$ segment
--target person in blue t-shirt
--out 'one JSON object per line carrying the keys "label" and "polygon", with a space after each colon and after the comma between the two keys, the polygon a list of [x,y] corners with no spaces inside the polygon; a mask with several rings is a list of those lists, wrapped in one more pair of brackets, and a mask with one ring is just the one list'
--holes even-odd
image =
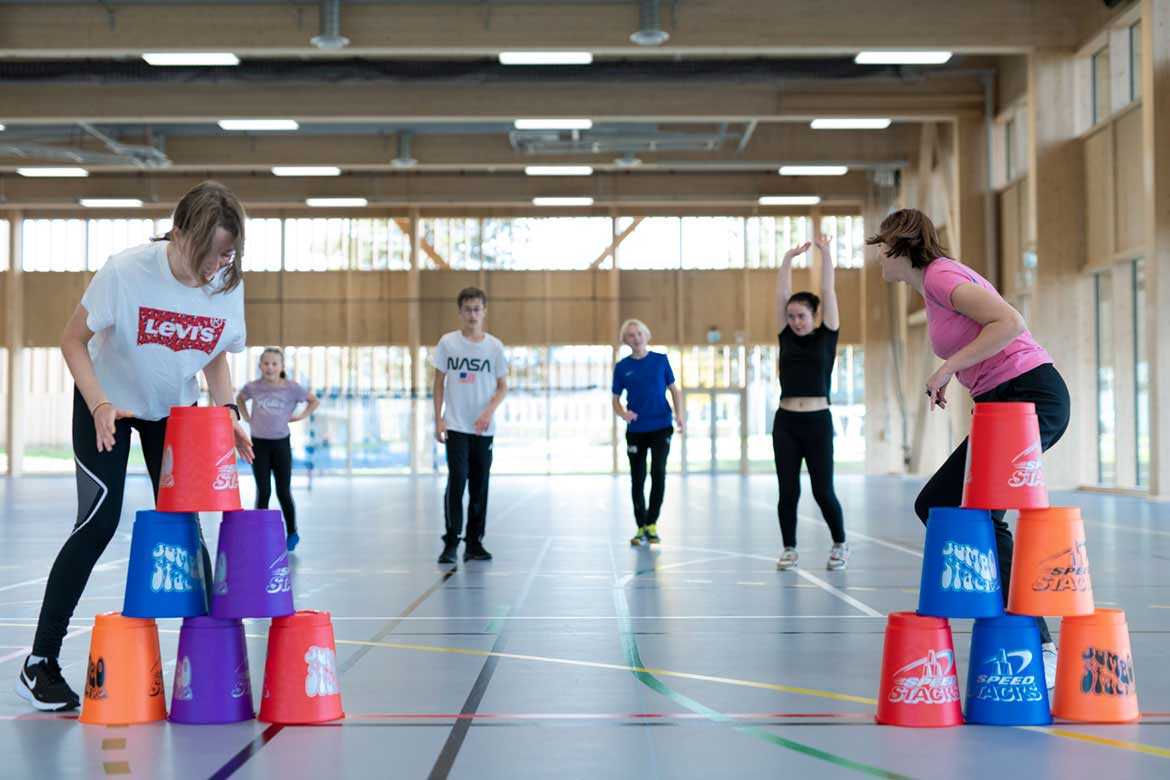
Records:
{"label": "person in blue t-shirt", "polygon": [[[666,354],[647,350],[651,334],[644,322],[630,318],[620,328],[620,340],[632,349],[632,354],[615,364],[612,392],[614,412],[627,422],[626,442],[631,471],[633,508],[638,529],[630,543],[635,546],[660,542],[656,525],[664,496],[666,466],[672,435],[676,428],[681,435],[685,428],[680,392]],[[644,494],[647,452],[651,453],[651,489],[648,507]],[[674,413],[666,400],[667,389],[672,396]],[[624,390],[627,404],[623,409],[621,397]]]}

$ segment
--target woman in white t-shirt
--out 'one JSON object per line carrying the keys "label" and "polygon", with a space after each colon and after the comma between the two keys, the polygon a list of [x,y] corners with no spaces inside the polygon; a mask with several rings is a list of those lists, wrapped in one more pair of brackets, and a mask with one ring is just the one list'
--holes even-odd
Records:
{"label": "woman in white t-shirt", "polygon": [[[245,346],[244,297],[242,279],[245,213],[234,195],[224,185],[208,181],[187,192],[175,208],[172,229],[162,237],[113,255],[93,278],[65,328],[60,346],[75,382],[72,434],[78,493],[78,517],[49,574],[33,647],[21,671],[16,691],[40,711],[75,709],[80,700],[63,678],[57,658],[71,618],[95,564],[114,535],[120,517],[132,429],[138,431],[147,468],[157,496],[167,418],[171,407],[194,405],[200,397],[198,373],[204,374],[213,403],[233,407],[236,446],[244,461],[252,460],[252,443],[238,420],[226,352],[240,352]],[[204,546],[202,560],[205,587],[210,585],[210,561]]]}

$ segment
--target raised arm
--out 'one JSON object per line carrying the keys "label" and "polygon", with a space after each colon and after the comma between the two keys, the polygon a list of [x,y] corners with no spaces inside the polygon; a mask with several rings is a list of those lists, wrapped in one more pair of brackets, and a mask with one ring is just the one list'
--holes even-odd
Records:
{"label": "raised arm", "polygon": [[807,251],[811,245],[808,241],[802,244],[787,251],[777,272],[776,287],[776,313],[777,329],[782,331],[786,323],[786,309],[788,300],[792,295],[791,270],[793,258]]}
{"label": "raised arm", "polygon": [[823,234],[816,239],[816,245],[821,255],[822,281],[822,322],[828,329],[836,331],[840,328],[839,306],[835,289],[835,271],[832,253],[832,238]]}

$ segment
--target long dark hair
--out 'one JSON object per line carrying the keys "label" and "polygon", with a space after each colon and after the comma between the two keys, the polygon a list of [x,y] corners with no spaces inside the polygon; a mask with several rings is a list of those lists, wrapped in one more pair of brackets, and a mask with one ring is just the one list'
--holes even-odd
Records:
{"label": "long dark hair", "polygon": [[821,301],[818,296],[810,292],[804,291],[800,291],[791,295],[786,304],[786,306],[796,302],[809,308],[814,317],[818,310]]}
{"label": "long dark hair", "polygon": [[900,256],[908,258],[913,268],[922,270],[937,258],[949,256],[946,249],[942,244],[935,227],[931,220],[922,212],[916,209],[901,209],[890,214],[882,221],[878,232],[866,239],[867,245],[887,244],[886,255],[891,258]]}

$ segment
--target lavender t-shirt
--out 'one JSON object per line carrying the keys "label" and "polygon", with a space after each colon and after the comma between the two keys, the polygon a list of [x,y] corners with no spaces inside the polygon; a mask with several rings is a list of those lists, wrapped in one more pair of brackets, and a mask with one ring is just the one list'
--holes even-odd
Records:
{"label": "lavender t-shirt", "polygon": [[[937,356],[945,360],[973,341],[983,329],[981,323],[954,310],[951,299],[954,289],[964,283],[972,283],[999,296],[992,284],[969,268],[953,260],[940,257],[931,262],[925,269],[924,276],[927,327],[933,351]],[[1039,366],[1053,362],[1049,353],[1035,341],[1030,332],[1024,331],[1002,350],[994,355],[956,374],[958,381],[971,392],[972,397],[978,397],[999,385]]]}
{"label": "lavender t-shirt", "polygon": [[240,392],[242,399],[251,399],[251,433],[254,438],[267,439],[281,439],[290,435],[289,420],[297,404],[307,400],[309,394],[305,388],[290,380],[283,380],[278,383],[267,383],[261,380],[256,380],[245,385]]}

